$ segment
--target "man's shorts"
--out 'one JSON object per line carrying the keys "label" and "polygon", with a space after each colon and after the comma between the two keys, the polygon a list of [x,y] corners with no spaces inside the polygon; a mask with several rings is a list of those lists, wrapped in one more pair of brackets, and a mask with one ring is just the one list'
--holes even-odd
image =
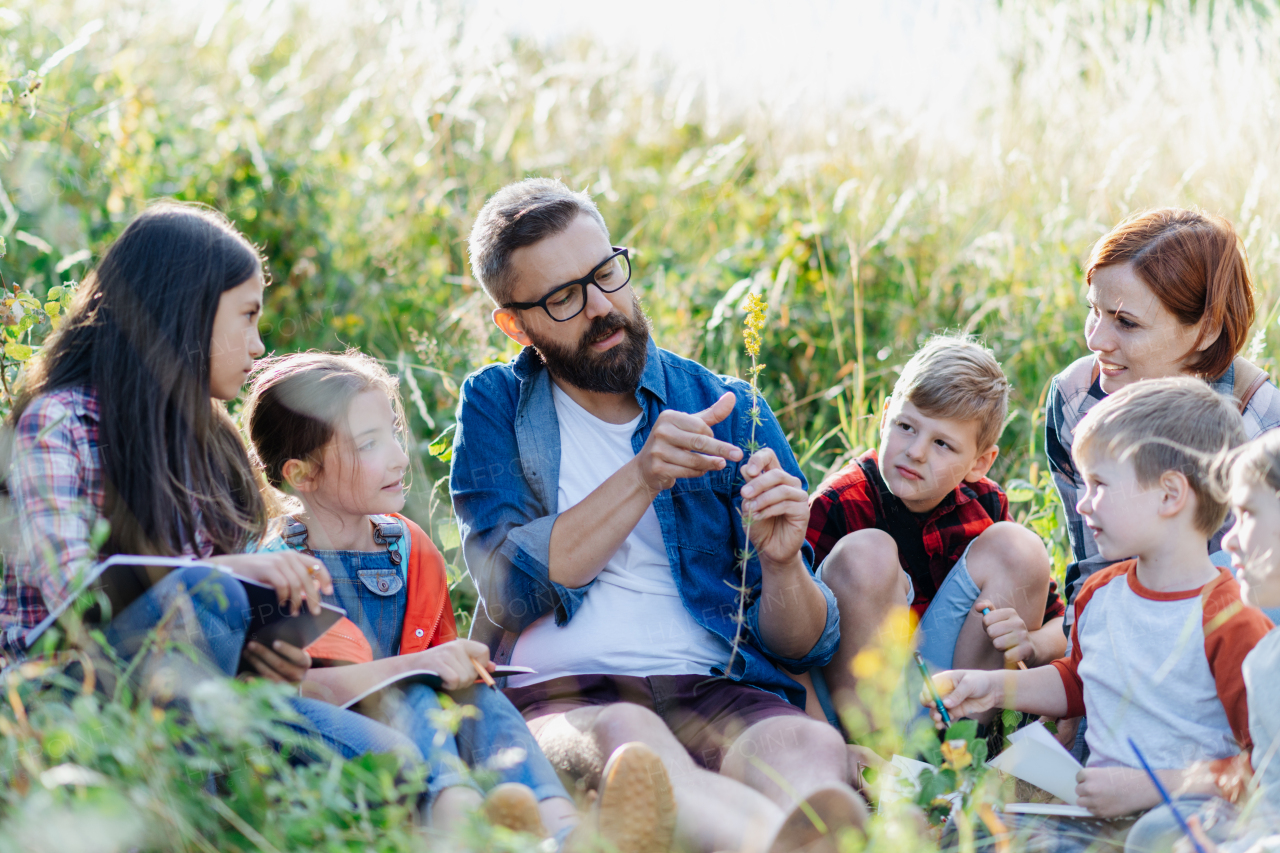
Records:
{"label": "man's shorts", "polygon": [[529,686],[506,689],[505,694],[528,721],[547,715],[623,702],[638,705],[656,713],[697,764],[717,772],[735,740],[754,724],[773,717],[788,716],[808,718],[804,710],[767,691],[708,675],[660,675],[647,677],[591,674],[557,678]]}

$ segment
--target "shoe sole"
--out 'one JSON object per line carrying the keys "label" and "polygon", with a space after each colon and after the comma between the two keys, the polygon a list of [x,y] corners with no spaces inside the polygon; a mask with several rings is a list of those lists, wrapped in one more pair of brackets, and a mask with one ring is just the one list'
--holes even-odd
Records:
{"label": "shoe sole", "polygon": [[769,847],[767,853],[839,853],[839,831],[850,827],[860,829],[865,825],[867,813],[862,801],[852,790],[836,787],[822,788],[810,794],[804,803],[798,805],[788,814]]}
{"label": "shoe sole", "polygon": [[639,743],[629,743],[617,748],[606,764],[599,789],[598,812],[598,828],[600,837],[612,844],[620,853],[668,853],[673,843],[676,818],[676,808],[669,776],[660,758],[648,747]]}
{"label": "shoe sole", "polygon": [[548,835],[540,815],[536,798],[532,791],[526,786],[512,783],[505,783],[495,787],[484,799],[483,808],[484,815],[491,824],[504,827],[515,832],[527,833],[543,839]]}

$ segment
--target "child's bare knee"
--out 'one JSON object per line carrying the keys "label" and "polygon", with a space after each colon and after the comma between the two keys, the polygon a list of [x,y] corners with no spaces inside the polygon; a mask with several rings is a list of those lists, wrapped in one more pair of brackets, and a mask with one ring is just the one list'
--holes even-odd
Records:
{"label": "child's bare knee", "polygon": [[1051,562],[1042,540],[1032,531],[1014,522],[1002,521],[994,524],[982,532],[971,545],[966,563],[972,577],[981,584],[979,577],[993,572],[1005,576],[1013,575],[1025,582],[1047,582],[1051,572]]}
{"label": "child's bare knee", "polygon": [[868,528],[850,533],[840,539],[822,564],[822,579],[838,597],[849,594],[862,595],[893,592],[900,588],[902,572],[896,544],[890,535],[881,530]]}

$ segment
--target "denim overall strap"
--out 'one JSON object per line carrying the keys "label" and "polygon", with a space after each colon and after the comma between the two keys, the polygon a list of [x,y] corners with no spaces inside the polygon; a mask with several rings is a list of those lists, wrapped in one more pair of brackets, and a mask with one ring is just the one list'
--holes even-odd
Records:
{"label": "denim overall strap", "polygon": [[[409,551],[409,538],[403,524],[395,518],[387,515],[372,515],[370,519],[374,527],[374,539],[376,544],[387,547],[392,563],[398,567],[403,575],[403,562]],[[305,523],[294,516],[285,516],[282,540],[288,547],[306,554],[313,554],[308,542],[308,531]]]}
{"label": "denim overall strap", "polygon": [[407,582],[405,564],[407,538],[402,522],[388,516],[370,516],[375,542],[385,549],[372,552],[310,549],[305,524],[295,517],[286,517],[283,536],[287,545],[315,556],[326,564],[334,585],[334,596],[324,596],[326,602],[342,607],[370,645],[375,660],[398,654],[407,598]]}
{"label": "denim overall strap", "polygon": [[407,533],[403,524],[396,518],[386,515],[371,515],[370,519],[374,528],[374,539],[376,544],[386,547],[392,562],[404,577],[406,571],[404,563],[409,551],[409,545]]}
{"label": "denim overall strap", "polygon": [[308,545],[308,531],[306,525],[294,516],[286,516],[284,520],[284,528],[282,539],[287,546],[304,553],[311,554],[311,550]]}

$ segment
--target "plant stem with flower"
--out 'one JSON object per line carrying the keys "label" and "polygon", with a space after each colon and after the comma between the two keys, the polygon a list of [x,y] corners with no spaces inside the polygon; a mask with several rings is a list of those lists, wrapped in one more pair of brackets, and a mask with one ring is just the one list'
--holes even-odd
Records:
{"label": "plant stem with flower", "polygon": [[[751,405],[748,413],[751,423],[749,438],[746,446],[747,458],[761,448],[756,440],[756,427],[761,424],[758,384],[758,378],[765,365],[758,362],[762,339],[760,333],[764,326],[768,303],[758,295],[753,293],[747,296],[743,336],[746,351],[751,361],[749,371],[750,381]],[[752,554],[750,535],[753,520],[749,511],[741,510],[744,532],[744,547],[737,553],[739,569],[737,583],[726,582],[736,592],[737,610],[735,617],[735,634],[726,673],[731,674],[741,642],[745,623],[745,611],[750,588],[747,578],[749,564]]]}

